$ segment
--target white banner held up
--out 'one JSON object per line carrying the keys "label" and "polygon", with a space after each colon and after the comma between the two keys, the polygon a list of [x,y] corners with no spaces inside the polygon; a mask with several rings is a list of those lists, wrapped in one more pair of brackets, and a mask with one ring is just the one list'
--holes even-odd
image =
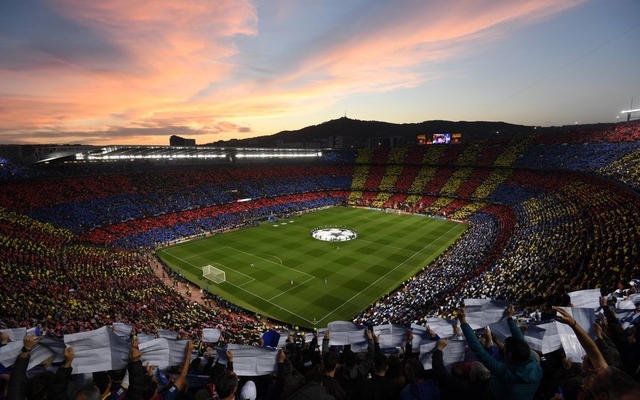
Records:
{"label": "white banner held up", "polygon": [[[252,346],[247,346],[234,344],[230,344],[226,347],[233,355],[233,371],[240,376],[259,376],[271,374],[277,372],[277,350],[262,347]],[[221,360],[227,361],[224,349],[216,349]]]}
{"label": "white banner held up", "polygon": [[138,347],[142,354],[141,357],[142,364],[147,364],[161,368],[159,369],[164,369],[170,366],[169,360],[170,358],[170,352],[168,343],[166,338],[156,338],[139,344]]}
{"label": "white banner held up", "polygon": [[374,335],[380,335],[380,340],[379,344],[381,349],[398,348],[403,347],[406,342],[406,328],[402,326],[398,325],[386,324],[387,325],[374,326]]}
{"label": "white banner held up", "polygon": [[506,302],[488,299],[465,299],[464,301],[466,314],[466,320],[473,330],[482,328],[505,319],[505,311],[510,303]]}
{"label": "white banner held up", "polygon": [[105,326],[96,330],[66,335],[64,337],[64,341],[67,346],[73,346],[74,350],[74,358],[71,365],[73,369],[74,373],[78,374],[112,370],[125,368],[128,363],[130,344],[118,336],[108,327]]}
{"label": "white banner held up", "polygon": [[[449,341],[448,345],[443,350],[443,360],[445,367],[459,362],[463,362],[465,358],[466,341],[453,340],[455,341]],[[437,345],[437,341],[433,341],[431,342],[420,346],[420,350],[419,359],[425,368],[426,369],[432,369],[432,357]]]}
{"label": "white banner held up", "polygon": [[366,340],[366,336],[365,332],[367,328],[364,326],[356,324],[352,322],[342,321],[329,322],[327,329],[330,334],[330,346],[336,346],[361,343]]}
{"label": "white banner held up", "polygon": [[600,298],[601,296],[600,289],[586,289],[578,291],[569,292],[570,299],[572,304],[574,308],[587,308],[596,309],[600,308]]}

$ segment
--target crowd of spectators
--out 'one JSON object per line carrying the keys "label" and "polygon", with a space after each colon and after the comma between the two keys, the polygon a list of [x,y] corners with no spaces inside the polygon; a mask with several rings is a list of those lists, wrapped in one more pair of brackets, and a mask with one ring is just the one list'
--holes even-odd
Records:
{"label": "crowd of spectators", "polygon": [[[509,335],[496,335],[487,326],[476,331],[467,319],[468,314],[464,306],[456,309],[452,335],[442,336],[428,326],[418,346],[414,346],[417,332],[407,328],[404,332],[401,346],[389,353],[381,345],[381,335],[368,328],[359,331],[363,338],[354,340],[365,345],[353,350],[352,345],[331,345],[332,331],[310,333],[309,340],[292,332],[280,348],[267,351],[273,361],[260,361],[272,365],[268,374],[234,372],[234,350],[222,339],[216,343],[203,342],[200,336],[181,333],[187,339],[182,357],[168,367],[158,368],[141,361],[144,355],[135,333],[126,338],[130,345],[128,364],[122,369],[74,375],[74,347],[67,344],[61,352],[61,361],[37,367],[29,365],[32,352],[43,338],[29,333],[21,340],[22,348],[11,367],[5,370],[0,385],[8,399],[254,399],[270,399],[419,400],[463,399],[564,400],[596,398],[630,400],[639,398],[640,330],[625,331],[606,298],[602,296],[599,316],[593,326],[585,326],[566,308],[554,307],[545,322],[541,313],[519,313],[512,304],[504,312]],[[572,360],[562,347],[544,353],[531,347],[524,334],[538,325],[563,325],[579,345],[570,349],[585,354],[581,361]],[[468,349],[457,362],[451,360],[447,346],[460,348],[459,343]],[[9,343],[8,334],[3,334],[0,349]],[[434,349],[427,352],[425,360],[421,347],[426,346]],[[263,348],[263,342],[252,345]]]}
{"label": "crowd of spectators", "polygon": [[35,221],[25,216],[2,210],[0,214],[0,288],[4,295],[0,308],[1,322],[4,327],[38,327],[57,337],[70,333],[80,332],[119,322],[131,324],[141,333],[156,334],[158,329],[180,329],[196,336],[205,326],[220,326],[229,331],[240,344],[254,340],[253,333],[244,330],[248,324],[259,324],[254,316],[243,312],[220,299],[213,298],[209,308],[180,295],[170,286],[166,286],[150,266],[152,255],[139,252],[107,249],[77,245],[70,242],[68,231]]}
{"label": "crowd of spectators", "polygon": [[164,214],[154,218],[148,218],[115,224],[94,230],[79,237],[79,240],[104,245],[114,245],[129,248],[136,248],[141,246],[154,248],[180,240],[202,236],[213,233],[218,233],[224,230],[244,228],[265,220],[272,214],[280,215],[289,214],[306,210],[342,204],[345,194],[338,192],[322,192],[320,193],[308,193],[259,199],[253,201],[239,202],[170,214]]}
{"label": "crowd of spectators", "polygon": [[199,170],[184,170],[156,173],[119,174],[23,181],[8,184],[0,194],[0,204],[15,211],[23,212],[39,220],[66,228],[79,235],[90,230],[118,223],[154,217],[191,210],[196,210],[232,203],[242,199],[252,198],[257,199],[279,196],[348,189],[353,167],[319,165],[312,168],[296,166],[286,166],[269,169],[254,167],[222,169],[218,168],[203,168]]}
{"label": "crowd of spectators", "polygon": [[[494,193],[493,200],[509,206],[492,209],[490,215],[481,212],[470,218],[470,230],[444,258],[458,271],[468,272],[464,280],[454,278],[453,282],[468,282],[456,288],[460,295],[447,298],[441,315],[445,315],[457,307],[461,297],[489,297],[515,301],[534,308],[545,306],[565,289],[576,290],[599,285],[604,288],[615,288],[618,282],[626,281],[640,274],[638,251],[640,209],[636,198],[624,190],[610,187],[596,179],[557,173],[541,176],[535,173],[520,171],[512,174]],[[375,305],[368,313],[394,313],[388,322],[399,323],[407,322],[402,315],[407,310],[414,321],[434,314],[433,304],[422,304],[420,293],[430,302],[442,303],[445,298],[439,290],[444,285],[446,294],[452,292],[452,286],[445,277],[459,275],[451,270],[440,271],[442,261],[438,260],[425,273],[418,275],[406,285],[406,291],[401,291]],[[485,257],[475,258],[469,255],[484,255],[470,244],[484,245],[500,254],[490,259]],[[502,233],[501,246],[491,242],[493,230]],[[495,222],[491,225],[478,223],[488,215]],[[421,306],[417,310],[411,309],[415,301]],[[462,250],[463,257],[453,257]],[[486,213],[489,208],[480,208]],[[490,268],[483,267],[490,263]]]}
{"label": "crowd of spectators", "polygon": [[[601,275],[609,286],[636,273],[637,233],[634,227],[638,211],[632,197],[622,191],[584,176],[555,172],[539,173],[518,169],[506,173],[502,170],[442,167],[424,165],[416,174],[409,188],[418,189],[424,196],[392,202],[390,190],[364,191],[357,200],[352,191],[348,199],[358,205],[409,205],[412,212],[433,212],[455,218],[466,219],[488,215],[489,204],[470,201],[483,193],[489,202],[507,205],[517,212],[517,220],[498,213],[501,236],[513,230],[505,228],[511,223],[520,226],[501,251],[505,252],[488,272],[483,266],[493,259],[470,260],[463,268],[476,272],[468,286],[470,293],[513,299],[526,298],[535,301],[550,297],[559,285],[575,285],[589,270],[592,282],[600,282]],[[132,249],[155,247],[174,241],[215,233],[225,229],[250,226],[271,214],[286,214],[343,203],[349,191],[327,191],[346,187],[345,182],[351,179],[352,190],[360,179],[363,187],[371,184],[391,186],[400,179],[401,166],[361,165],[339,166],[320,165],[315,168],[280,166],[272,169],[251,167],[168,171],[157,174],[121,174],[74,178],[50,181],[20,182],[9,185],[2,200],[40,221],[46,221],[77,233],[79,241]],[[356,160],[364,161],[408,154],[376,150],[359,152]],[[423,159],[456,152],[428,148]],[[544,278],[534,285],[521,280],[521,276],[534,277],[544,270]],[[455,153],[467,161],[483,152],[476,150]],[[505,153],[523,151],[514,141],[507,143]],[[257,195],[253,201],[237,202],[238,196]],[[536,253],[531,256],[531,250],[554,248],[551,254]],[[579,277],[567,281],[566,276],[573,274]],[[425,316],[435,310],[424,310]],[[455,301],[446,308],[456,307]],[[496,285],[507,289],[495,290]],[[499,158],[513,158],[503,154]]]}

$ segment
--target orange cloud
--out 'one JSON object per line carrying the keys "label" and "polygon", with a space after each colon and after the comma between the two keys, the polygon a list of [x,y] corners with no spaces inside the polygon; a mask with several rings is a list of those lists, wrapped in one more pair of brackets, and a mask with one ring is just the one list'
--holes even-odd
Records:
{"label": "orange cloud", "polygon": [[[253,70],[263,67],[244,57],[237,38],[260,40],[257,9],[249,0],[186,1],[158,0],[152,2],[59,0],[53,10],[77,30],[88,32],[82,49],[96,49],[94,54],[74,53],[74,43],[61,44],[58,52],[55,44],[44,50],[24,48],[24,68],[0,68],[0,109],[4,110],[0,131],[13,140],[59,137],[58,142],[106,143],[110,140],[164,143],[171,130],[206,137],[205,141],[213,141],[222,133],[246,135],[257,130],[244,121],[309,111],[330,105],[339,99],[353,94],[382,92],[419,85],[444,73],[433,68],[432,63],[476,51],[481,40],[498,40],[516,24],[532,23],[557,14],[583,2],[579,0],[467,1],[429,2],[418,1],[390,2],[379,9],[362,14],[353,23],[336,26],[334,35],[312,41],[310,51],[282,55],[292,60],[272,60],[266,47],[264,58],[276,66],[258,76]],[[276,15],[283,20],[294,18],[300,4],[279,0]],[[297,33],[284,31],[282,38],[289,38]]]}
{"label": "orange cloud", "polygon": [[180,112],[187,105],[185,101],[211,82],[222,79],[230,67],[223,60],[238,51],[229,38],[239,35],[255,35],[256,9],[247,1],[213,1],[184,2],[163,0],[150,3],[114,1],[88,2],[80,1],[61,1],[56,11],[108,42],[119,50],[118,57],[99,66],[57,56],[52,52],[36,52],[38,63],[30,65],[28,70],[0,70],[0,80],[8,83],[2,90],[0,104],[9,111],[0,123],[0,128],[9,133],[25,129],[51,129],[61,136],[64,131],[82,128],[104,131],[105,125],[121,123],[127,124],[152,120],[156,113]]}

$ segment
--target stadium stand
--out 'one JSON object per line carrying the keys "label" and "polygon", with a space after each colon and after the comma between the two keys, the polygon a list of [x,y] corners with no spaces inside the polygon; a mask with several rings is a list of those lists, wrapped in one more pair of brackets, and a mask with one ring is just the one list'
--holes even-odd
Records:
{"label": "stadium stand", "polygon": [[[432,318],[458,319],[465,337],[473,333],[464,318],[465,299],[492,299],[518,304],[520,314],[538,324],[533,310],[569,305],[567,292],[597,288],[603,296],[600,323],[593,327],[593,341],[573,316],[559,310],[558,324],[573,332],[586,356],[581,374],[561,350],[537,355],[543,374],[526,398],[551,399],[562,386],[564,399],[581,398],[584,394],[639,395],[640,357],[638,319],[615,317],[611,300],[625,301],[624,295],[639,291],[635,279],[640,278],[640,123],[632,122],[546,135],[532,135],[455,146],[330,152],[313,164],[282,163],[271,166],[157,166],[147,163],[101,163],[23,166],[11,160],[0,160],[0,322],[6,331],[19,328],[36,329],[55,339],[120,323],[130,325],[137,335],[155,335],[167,328],[196,343],[194,357],[205,363],[210,374],[199,381],[192,372],[188,391],[192,397],[201,389],[207,389],[209,399],[231,379],[234,361],[221,368],[202,338],[205,329],[216,328],[224,335],[218,346],[233,344],[251,345],[268,329],[286,329],[286,322],[266,321],[212,293],[189,297],[198,287],[154,258],[153,250],[173,242],[252,225],[268,217],[339,205],[395,209],[468,221],[470,228],[449,251],[405,284],[352,318],[357,325],[378,326],[389,324],[427,327]],[[335,347],[319,346],[317,332],[306,343],[293,336],[275,357],[271,374],[240,375],[240,386],[257,389],[258,399],[303,398],[303,392],[322,391],[323,374],[336,380],[334,394],[355,400],[367,375],[354,372],[359,368],[375,374],[388,363],[387,378],[400,366],[412,378],[388,390],[401,399],[401,388],[431,387],[433,397],[454,398],[446,376],[414,365],[410,339],[404,342],[405,355],[373,358],[382,353],[378,337],[368,333],[361,351]],[[30,334],[13,341],[4,335],[0,355],[15,341],[24,347],[15,357],[4,357],[1,385],[10,398],[25,398],[29,353],[40,341]],[[129,339],[129,395],[151,399],[158,395],[146,389],[152,379],[141,368],[138,341]],[[322,357],[335,350],[340,364],[334,372],[322,368]],[[61,371],[67,371],[74,354],[63,353],[51,363]],[[490,390],[504,371],[492,361],[484,361],[493,379]],[[28,367],[29,378],[41,377],[44,367]],[[439,351],[455,346],[431,336]],[[82,386],[77,379],[64,384],[68,393]],[[513,361],[508,351],[496,357],[507,364]],[[177,371],[164,370],[171,380],[180,376],[180,362]],[[120,387],[112,371],[114,397]],[[233,350],[224,349],[228,362],[233,360]],[[468,370],[456,378],[471,380]],[[164,385],[158,375],[154,375],[156,387]],[[508,348],[520,339],[515,333]],[[176,291],[179,282],[186,292]]]}

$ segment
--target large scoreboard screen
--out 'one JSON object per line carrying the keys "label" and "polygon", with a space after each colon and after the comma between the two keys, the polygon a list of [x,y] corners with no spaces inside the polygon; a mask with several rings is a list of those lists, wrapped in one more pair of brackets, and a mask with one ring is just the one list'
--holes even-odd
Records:
{"label": "large scoreboard screen", "polygon": [[439,145],[458,144],[462,144],[462,132],[456,132],[452,133],[450,132],[446,132],[444,133],[418,134],[416,138],[418,145]]}

